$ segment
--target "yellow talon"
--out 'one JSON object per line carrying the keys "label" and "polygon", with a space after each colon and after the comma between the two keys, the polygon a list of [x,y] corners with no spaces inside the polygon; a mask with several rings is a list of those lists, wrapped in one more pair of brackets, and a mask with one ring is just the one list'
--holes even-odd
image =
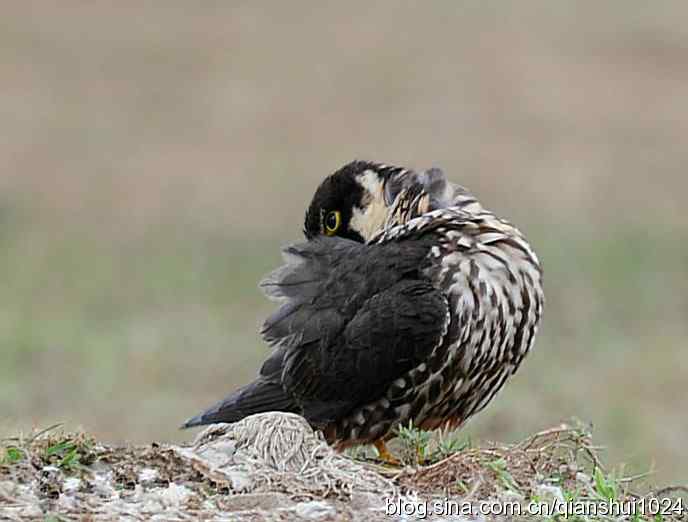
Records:
{"label": "yellow talon", "polygon": [[387,464],[395,466],[401,466],[401,462],[388,450],[385,443],[383,439],[378,439],[373,443],[378,453],[379,459]]}

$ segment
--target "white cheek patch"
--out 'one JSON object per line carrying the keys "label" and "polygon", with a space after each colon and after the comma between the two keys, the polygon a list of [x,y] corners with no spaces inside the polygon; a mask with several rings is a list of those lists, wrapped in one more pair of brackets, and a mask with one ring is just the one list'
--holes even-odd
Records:
{"label": "white cheek patch", "polygon": [[384,225],[386,221],[388,213],[388,208],[384,201],[384,189],[383,184],[378,175],[373,171],[369,170],[357,179],[359,183],[367,193],[364,197],[363,202],[364,208],[354,208],[352,212],[352,216],[349,224],[350,228],[356,231],[367,241],[377,233]]}
{"label": "white cheek patch", "polygon": [[350,222],[350,228],[358,233],[367,241],[373,237],[384,225],[387,219],[387,207],[382,203],[374,202],[365,209],[354,208]]}
{"label": "white cheek patch", "polygon": [[383,184],[378,175],[378,174],[371,170],[368,170],[356,180],[371,196],[376,199],[382,195],[383,189]]}

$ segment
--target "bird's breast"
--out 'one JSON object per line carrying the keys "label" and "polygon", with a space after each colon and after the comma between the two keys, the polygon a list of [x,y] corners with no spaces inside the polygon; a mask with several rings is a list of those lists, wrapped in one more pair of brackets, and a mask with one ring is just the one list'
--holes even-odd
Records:
{"label": "bird's breast", "polygon": [[501,367],[514,371],[530,348],[542,313],[544,299],[539,261],[522,235],[511,225],[494,218],[453,228],[449,226],[439,231],[438,244],[430,250],[431,263],[427,273],[435,285],[447,295],[450,304],[452,319],[444,353],[445,362],[467,376]]}

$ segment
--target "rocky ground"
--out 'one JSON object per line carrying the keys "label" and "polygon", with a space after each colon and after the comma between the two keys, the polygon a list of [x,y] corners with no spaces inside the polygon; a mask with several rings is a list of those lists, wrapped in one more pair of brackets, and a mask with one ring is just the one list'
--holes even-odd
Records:
{"label": "rocky ground", "polygon": [[569,520],[688,520],[686,486],[651,488],[639,477],[624,477],[606,470],[588,432],[581,427],[564,425],[537,434],[513,446],[489,444],[477,448],[444,437],[434,441],[412,428],[401,430],[398,452],[406,465],[388,466],[361,455],[336,454],[298,415],[272,413],[253,416],[233,425],[218,425],[203,431],[189,447],[155,443],[145,446],[112,447],[83,434],[59,433],[57,428],[3,441],[0,465],[0,520],[229,520],[233,521],[304,520],[499,520],[564,519],[568,508]]}

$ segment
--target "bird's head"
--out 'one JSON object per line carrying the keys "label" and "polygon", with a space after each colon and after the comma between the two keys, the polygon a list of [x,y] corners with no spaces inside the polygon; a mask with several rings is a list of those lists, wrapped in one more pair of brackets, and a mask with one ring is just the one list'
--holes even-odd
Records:
{"label": "bird's head", "polygon": [[399,196],[406,193],[411,186],[434,196],[440,194],[444,198],[449,187],[440,169],[433,169],[420,174],[405,168],[358,160],[346,165],[325,179],[316,190],[305,217],[304,233],[308,240],[320,235],[342,237],[361,242],[367,241],[373,237],[385,226]]}

